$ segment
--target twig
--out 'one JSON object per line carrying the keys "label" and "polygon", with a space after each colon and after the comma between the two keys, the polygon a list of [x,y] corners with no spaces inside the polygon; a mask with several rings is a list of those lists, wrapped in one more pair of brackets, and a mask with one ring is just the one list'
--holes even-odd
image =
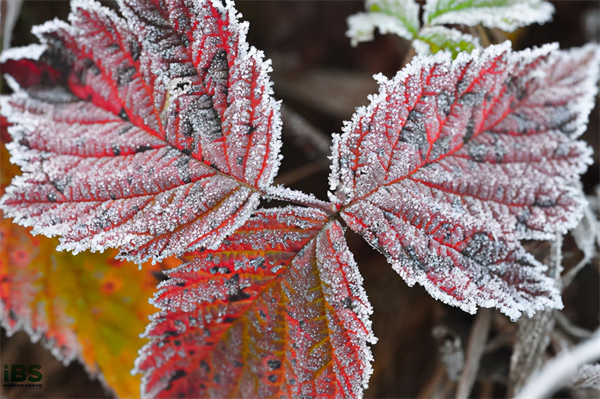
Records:
{"label": "twig", "polygon": [[525,386],[516,397],[516,399],[540,399],[549,397],[557,390],[569,383],[571,379],[576,373],[579,367],[593,362],[600,358],[600,333],[597,332],[588,340],[574,347],[572,351],[565,351],[549,361],[547,363],[542,370],[529,380]]}
{"label": "twig", "polygon": [[564,331],[570,335],[575,338],[582,339],[587,339],[589,338],[594,334],[590,331],[586,330],[571,323],[567,316],[561,312],[557,311],[555,315],[557,323]]}
{"label": "twig", "polygon": [[582,259],[562,277],[562,287],[563,289],[569,286],[572,282],[581,269],[582,269],[594,258],[592,257],[583,256],[585,257]]}
{"label": "twig", "polygon": [[480,360],[485,348],[486,343],[494,312],[490,309],[480,309],[470,333],[466,356],[466,360],[464,369],[458,384],[456,395],[456,399],[464,399],[468,398],[474,384],[479,367]]}
{"label": "twig", "polygon": [[332,215],[337,211],[334,205],[328,202],[317,199],[314,195],[291,189],[281,186],[271,186],[262,192],[265,198],[285,201],[306,206],[319,208],[329,215]]}
{"label": "twig", "polygon": [[508,332],[506,333],[499,334],[492,339],[488,342],[485,348],[484,353],[490,353],[496,350],[509,343],[515,339],[515,332]]}
{"label": "twig", "polygon": [[[519,327],[517,333],[517,339],[513,348],[513,353],[511,357],[508,385],[508,397],[513,397],[526,383],[534,372],[540,367],[544,355],[550,342],[550,337],[555,325],[555,314],[554,310],[545,310],[537,312],[532,318],[522,318],[519,322]],[[560,277],[561,264],[562,260],[562,236],[559,236],[552,244],[546,262],[549,266],[548,275],[558,282]]]}
{"label": "twig", "polygon": [[330,153],[331,142],[331,138],[308,122],[307,120],[286,105],[282,105],[281,110],[282,121],[284,126],[283,133],[289,133],[295,145],[304,149],[309,157],[311,157],[325,166],[330,164],[328,157]]}
{"label": "twig", "polygon": [[320,162],[314,162],[305,164],[298,168],[294,169],[275,178],[274,183],[275,184],[287,185],[288,186],[293,184],[305,178],[321,171],[325,169],[325,166]]}

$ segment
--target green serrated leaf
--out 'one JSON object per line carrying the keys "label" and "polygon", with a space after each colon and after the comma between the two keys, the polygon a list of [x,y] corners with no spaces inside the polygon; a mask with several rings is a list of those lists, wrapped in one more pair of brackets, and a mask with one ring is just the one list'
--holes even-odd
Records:
{"label": "green serrated leaf", "polygon": [[454,29],[437,26],[435,27],[428,27],[421,30],[413,45],[418,55],[429,55],[434,54],[440,51],[449,51],[454,59],[460,52],[472,52],[474,49],[481,48],[480,44],[477,38]]}
{"label": "green serrated leaf", "polygon": [[507,31],[512,31],[517,28],[535,23],[544,23],[550,20],[555,9],[549,2],[542,0],[426,0],[424,19],[428,25],[461,24],[471,26],[481,24],[490,28],[497,28]]}
{"label": "green serrated leaf", "polygon": [[345,34],[352,39],[352,44],[355,45],[359,42],[372,40],[375,28],[377,28],[381,34],[395,34],[408,40],[414,39],[418,34],[420,26],[419,17],[419,5],[413,0],[367,0],[366,5],[366,12],[353,15],[348,18],[349,29]]}

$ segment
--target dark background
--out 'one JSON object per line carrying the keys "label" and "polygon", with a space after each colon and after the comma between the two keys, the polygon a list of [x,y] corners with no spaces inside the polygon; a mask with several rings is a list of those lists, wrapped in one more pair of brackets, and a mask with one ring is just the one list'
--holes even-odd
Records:
{"label": "dark background", "polygon": [[[402,65],[410,45],[399,37],[376,35],[375,40],[353,48],[345,36],[347,16],[363,10],[363,1],[237,1],[237,8],[250,23],[249,41],[273,60],[274,89],[277,97],[325,133],[340,132],[343,120],[349,120],[356,107],[367,103],[367,95],[378,91],[371,75],[381,72],[391,77]],[[370,248],[360,237],[348,231],[348,239],[365,280],[365,287],[374,308],[373,329],[380,342],[373,347],[375,370],[365,397],[410,398],[427,395],[427,389],[444,377],[439,360],[439,341],[432,337],[433,327],[444,327],[451,336],[460,337],[464,348],[474,316],[435,301],[419,286],[411,288],[393,271],[382,256]],[[44,371],[44,390],[15,389],[1,393],[9,397],[48,397],[83,398],[110,397],[97,381],[91,381],[78,363],[65,367],[39,344],[31,344],[24,332],[7,339],[3,331],[1,341],[1,364],[20,362],[42,364]],[[563,49],[599,40],[600,3],[593,1],[554,1],[556,11],[553,22],[522,29],[510,36],[517,49],[557,41]],[[473,397],[503,397],[516,325],[496,312],[490,337],[497,344],[485,354]],[[307,148],[295,146],[284,126],[283,161],[279,181],[326,199],[328,169],[315,162]],[[588,330],[595,330],[599,324],[599,263],[595,259],[564,293],[565,313],[572,322]],[[30,27],[56,17],[66,20],[69,9],[68,1],[25,1],[13,37],[13,47],[35,42]],[[586,193],[598,200],[593,188],[599,183],[599,114],[597,105],[591,116],[588,130],[582,138],[595,148],[594,163],[582,179]],[[571,238],[565,237],[563,267],[572,267],[581,257]],[[533,242],[528,248],[542,260],[547,247]],[[453,382],[445,382],[448,395],[452,394]],[[569,392],[562,391],[556,397],[569,397]],[[106,6],[115,7],[115,2],[103,1]]]}

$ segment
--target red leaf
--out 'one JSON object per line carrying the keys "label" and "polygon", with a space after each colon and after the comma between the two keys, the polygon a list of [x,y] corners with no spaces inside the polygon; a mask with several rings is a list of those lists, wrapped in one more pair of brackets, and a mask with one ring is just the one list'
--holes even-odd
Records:
{"label": "red leaf", "polygon": [[567,52],[552,52],[554,45],[531,51],[512,52],[507,45],[499,45],[471,55],[462,54],[453,62],[447,54],[416,60],[391,80],[380,77],[380,92],[367,108],[361,108],[335,141],[333,170],[331,179],[333,198],[349,226],[382,252],[409,284],[421,283],[434,297],[473,313],[477,306],[497,307],[512,318],[546,307],[562,307],[560,297],[550,278],[543,276],[544,267],[522,249],[519,239],[546,239],[576,226],[583,201],[581,190],[577,188],[579,176],[590,162],[590,150],[584,143],[572,140],[583,132],[594,99],[600,52],[595,44]]}
{"label": "red leaf", "polygon": [[201,247],[216,247],[223,238],[246,220],[257,205],[260,194],[270,185],[279,165],[280,129],[279,105],[273,100],[268,75],[270,65],[263,61],[262,53],[248,46],[245,40],[247,24],[239,22],[232,6],[209,0],[196,2],[146,0],[133,2],[124,1],[122,6],[127,22],[108,9],[88,1],[74,1],[69,24],[54,21],[33,29],[43,44],[23,49],[9,50],[2,58],[2,67],[20,87],[15,94],[2,99],[2,112],[16,125],[11,153],[26,173],[13,182],[2,202],[2,209],[19,224],[34,227],[34,233],[62,236],[62,247],[77,252],[85,249],[102,250],[108,247],[120,247],[125,258],[141,261],[151,258],[160,259]]}
{"label": "red leaf", "polygon": [[304,396],[359,397],[371,371],[371,354],[365,342],[375,342],[368,318],[371,307],[362,288],[362,280],[352,256],[348,249],[339,223],[330,221],[322,211],[293,207],[260,211],[225,241],[219,249],[197,253],[192,261],[168,273],[172,278],[161,284],[153,303],[163,310],[155,315],[146,333],[152,340],[140,353],[136,368],[144,373],[144,392],[150,396],[167,397],[299,397]]}

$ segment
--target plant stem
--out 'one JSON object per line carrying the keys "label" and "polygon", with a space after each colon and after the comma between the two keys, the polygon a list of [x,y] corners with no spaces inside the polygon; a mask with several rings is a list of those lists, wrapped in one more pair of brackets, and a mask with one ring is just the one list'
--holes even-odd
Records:
{"label": "plant stem", "polygon": [[480,359],[484,352],[490,327],[492,322],[493,310],[485,308],[481,308],[478,313],[470,333],[466,356],[465,366],[457,387],[456,399],[467,399],[471,391],[476,378],[479,367]]}
{"label": "plant stem", "polygon": [[518,394],[515,399],[540,399],[550,397],[556,390],[569,383],[570,379],[575,375],[579,367],[595,361],[600,358],[600,333],[596,332],[593,337],[579,345],[570,351],[564,351],[556,357],[549,361],[541,371],[528,381],[524,388]]}
{"label": "plant stem", "polygon": [[337,211],[335,207],[332,203],[320,200],[313,195],[304,193],[300,191],[294,190],[281,186],[268,187],[262,194],[267,198],[285,201],[301,205],[320,209],[330,216],[334,215]]}

